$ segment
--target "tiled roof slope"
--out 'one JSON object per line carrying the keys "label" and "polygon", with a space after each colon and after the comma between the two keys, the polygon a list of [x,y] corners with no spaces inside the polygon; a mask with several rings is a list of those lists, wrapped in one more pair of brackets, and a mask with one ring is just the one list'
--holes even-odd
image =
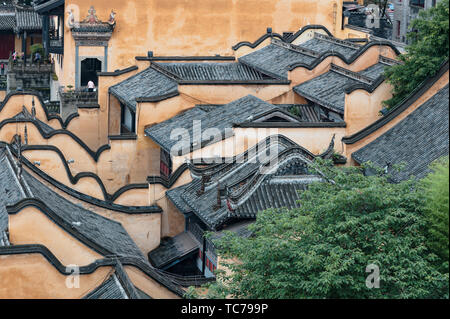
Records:
{"label": "tiled roof slope", "polygon": [[0,3],[0,31],[10,31],[19,32],[25,30],[42,30],[42,22],[41,18],[38,13],[33,10],[33,9],[17,7],[10,1],[2,0]]}
{"label": "tiled roof slope", "polygon": [[42,28],[42,20],[38,13],[33,10],[27,9],[17,9],[16,14],[17,28],[20,30],[41,30]]}
{"label": "tiled roof slope", "polygon": [[[186,150],[190,149],[194,133],[193,124],[194,121],[200,121],[202,132],[210,128],[217,128],[223,136],[227,128],[231,128],[233,124],[245,121],[249,117],[275,108],[273,105],[251,95],[249,95],[225,105],[219,106],[205,106],[199,105],[176,116],[166,121],[156,124],[145,129],[146,134],[167,151],[170,151],[172,147],[181,142],[170,139],[171,133],[176,129],[186,129],[189,133],[190,141],[185,141]],[[202,143],[208,142],[210,139],[202,139]]]}
{"label": "tiled roof slope", "polygon": [[298,63],[311,64],[316,58],[287,48],[274,43],[273,43],[261,49],[244,56],[239,59],[239,61],[261,71],[276,77],[286,79],[288,78],[288,68],[291,64]]}
{"label": "tiled roof slope", "polygon": [[125,292],[123,288],[115,274],[112,274],[108,279],[95,289],[88,294],[82,299],[129,299]]}
{"label": "tiled roof slope", "polygon": [[140,250],[120,223],[111,220],[92,212],[72,203],[54,192],[41,183],[25,170],[23,176],[29,186],[34,197],[42,201],[67,224],[71,225],[79,234],[93,243],[104,249],[111,254],[118,256],[132,256],[146,260]]}
{"label": "tiled roof slope", "polygon": [[19,183],[11,165],[6,157],[6,149],[0,147],[0,235],[8,226],[8,214],[6,210],[6,206],[13,205],[23,199],[25,195]]}
{"label": "tiled roof slope", "polygon": [[24,108],[23,111],[14,116],[12,119],[16,120],[31,121],[33,122],[41,128],[44,133],[49,134],[55,130],[50,126],[40,120],[36,118],[33,119],[32,115],[30,114],[26,108]]}
{"label": "tiled roof slope", "polygon": [[149,259],[154,267],[161,268],[168,265],[176,260],[196,251],[199,247],[197,243],[192,236],[192,235],[186,232],[184,232],[174,237],[162,239],[159,247],[152,251],[148,255]]}
{"label": "tiled roof slope", "polygon": [[[356,84],[364,84],[360,80],[355,77],[349,76],[331,69],[327,72],[293,88],[295,92],[313,102],[337,112],[343,114],[345,107],[345,89],[350,86]],[[373,81],[383,74],[384,68],[386,65],[382,63],[378,63],[356,74],[364,76]]]}
{"label": "tiled roof slope", "polygon": [[295,92],[317,104],[327,107],[343,115],[345,106],[345,88],[350,85],[360,83],[359,81],[338,73],[331,70],[311,80],[294,87]]}
{"label": "tiled roof slope", "polygon": [[269,208],[287,208],[291,209],[299,206],[298,205],[299,196],[298,192],[306,189],[307,183],[302,183],[300,178],[273,178],[260,185],[260,187],[250,196],[248,200],[236,209],[236,213],[241,216],[247,216],[252,217],[256,211],[257,212],[265,210]]}
{"label": "tiled roof slope", "polygon": [[384,63],[380,62],[377,63],[364,70],[359,72],[359,74],[366,76],[374,80],[381,76],[388,65]]}
{"label": "tiled roof slope", "polygon": [[0,31],[13,31],[16,27],[16,21],[14,13],[4,12],[0,11]]}
{"label": "tiled roof slope", "polygon": [[311,64],[315,61],[323,54],[327,52],[334,52],[339,53],[348,59],[358,52],[359,46],[348,42],[319,34],[315,34],[313,38],[299,45],[288,44],[277,40],[272,40],[271,44],[261,49],[244,56],[239,59],[239,61],[260,70],[265,73],[284,79],[288,79],[288,71],[291,65],[300,63],[305,64]]}
{"label": "tiled roof slope", "polygon": [[157,100],[162,98],[167,95],[178,93],[178,84],[172,79],[150,67],[145,70],[127,79],[120,83],[110,87],[109,91],[122,102],[132,109],[136,111],[136,98],[149,98]]}
{"label": "tiled roof slope", "polygon": [[411,175],[422,179],[429,171],[429,164],[435,160],[441,157],[449,154],[449,86],[448,85],[442,89],[398,124],[369,144],[352,154],[352,157],[359,163],[363,163],[369,161],[382,168],[386,167],[387,163],[391,165],[405,163],[406,165],[403,170],[398,173],[392,171],[388,172],[393,175],[393,179],[397,181],[408,179]]}
{"label": "tiled roof slope", "polygon": [[300,46],[317,52],[322,54],[326,52],[331,51],[336,52],[341,54],[347,58],[350,58],[359,49],[344,45],[324,39],[316,37],[307,41],[301,44]]}
{"label": "tiled roof slope", "polygon": [[[297,205],[297,190],[301,190],[308,184],[318,180],[319,173],[310,171],[307,166],[311,161],[298,151],[298,146],[291,146],[280,140],[269,141],[270,153],[278,158],[270,174],[261,174],[260,168],[269,160],[265,158],[250,156],[243,162],[235,162],[222,165],[218,165],[215,172],[211,171],[208,175],[210,179],[203,193],[198,193],[202,183],[201,179],[196,178],[190,183],[181,187],[179,192],[172,192],[170,199],[177,203],[184,202],[197,217],[211,230],[218,230],[230,221],[254,219],[258,212],[269,208],[279,208],[284,207],[291,208]],[[221,207],[216,207],[218,196],[218,184],[222,187],[227,186],[229,193],[222,200]],[[237,205],[234,209],[230,209],[231,201]],[[266,150],[258,149],[258,155]],[[230,198],[238,196],[237,201]],[[283,157],[277,156],[284,153]]]}
{"label": "tiled roof slope", "polygon": [[173,74],[181,80],[186,81],[255,81],[267,79],[272,79],[272,78],[246,65],[239,63],[160,63],[153,63]]}

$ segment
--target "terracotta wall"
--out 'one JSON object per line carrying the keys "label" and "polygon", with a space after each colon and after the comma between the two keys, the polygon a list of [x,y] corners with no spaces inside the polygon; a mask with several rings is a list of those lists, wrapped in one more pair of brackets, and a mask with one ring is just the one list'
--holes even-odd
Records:
{"label": "terracotta wall", "polygon": [[57,258],[63,265],[74,265],[85,266],[91,264],[96,260],[103,258],[100,254],[83,244],[56,224],[46,215],[38,209],[34,207],[26,207],[16,214],[10,215],[9,222],[10,240],[13,245],[40,244],[48,248]]}
{"label": "terracotta wall", "polygon": [[410,106],[404,111],[388,123],[366,137],[353,144],[345,144],[345,155],[349,160],[348,164],[351,165],[357,164],[351,159],[351,155],[355,152],[376,139],[392,128],[424,103],[446,85],[449,83],[449,71],[447,71],[434,85]]}
{"label": "terracotta wall", "polygon": [[347,125],[346,135],[351,135],[373,123],[381,117],[380,112],[383,107],[382,102],[392,97],[391,91],[392,87],[387,82],[383,82],[374,92],[370,93],[364,90],[357,90],[345,96],[345,113],[344,117]]}
{"label": "terracotta wall", "polygon": [[65,281],[69,278],[69,283],[73,283],[73,280],[61,273],[41,255],[35,254],[25,254],[23,255],[10,255],[0,256],[0,299],[78,299],[83,297],[100,285],[110,275],[111,267],[103,267],[91,274],[87,275],[81,275],[79,288],[68,288]]}
{"label": "terracotta wall", "polygon": [[[208,0],[188,3],[180,0],[136,0],[132,1],[112,0],[67,0],[65,12],[73,8],[77,20],[83,20],[87,15],[90,6],[94,4],[99,20],[107,21],[112,8],[116,11],[117,25],[109,44],[108,53],[108,71],[123,68],[133,64],[135,55],[146,55],[149,50],[154,51],[155,55],[232,55],[232,46],[241,41],[254,41],[266,32],[266,27],[273,27],[273,32],[294,31],[308,24],[324,24],[331,32],[341,32],[342,0],[283,0],[279,1],[269,0]],[[64,78],[61,85],[74,84],[75,44],[69,28],[65,28],[65,41]]]}

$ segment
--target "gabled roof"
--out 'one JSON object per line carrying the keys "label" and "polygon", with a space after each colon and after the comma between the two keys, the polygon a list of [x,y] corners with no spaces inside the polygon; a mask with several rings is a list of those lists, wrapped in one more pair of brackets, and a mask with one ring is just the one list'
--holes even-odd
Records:
{"label": "gabled roof", "polygon": [[16,11],[16,15],[17,27],[20,30],[41,30],[42,28],[42,19],[39,15],[38,13],[31,9],[19,9],[19,7]]}
{"label": "gabled roof", "polygon": [[[234,123],[242,122],[251,117],[261,113],[276,108],[271,104],[251,95],[242,98],[225,105],[218,106],[216,105],[199,105],[176,116],[166,121],[150,126],[145,129],[145,133],[166,151],[170,152],[173,146],[182,146],[185,153],[189,153],[193,147],[194,129],[194,121],[200,121],[202,134],[206,129],[217,129],[215,137],[221,140],[225,137],[227,128],[231,130]],[[189,134],[190,140],[181,142],[178,136],[173,137],[176,139],[171,139],[171,134],[176,129],[185,129]],[[210,141],[212,137],[206,138],[202,136],[202,143],[201,147],[204,147]]]}
{"label": "gabled roof", "polygon": [[435,160],[441,157],[449,154],[449,110],[448,106],[449,98],[449,87],[448,84],[437,93],[395,126],[372,142],[352,154],[353,159],[359,163],[370,161],[381,168],[389,167],[395,164],[405,163],[406,165],[403,170],[397,173],[392,170],[389,171],[395,181],[407,179],[412,175],[422,179],[429,171],[429,165]]}
{"label": "gabled roof", "polygon": [[151,67],[149,67],[143,71],[109,88],[109,92],[130,108],[135,111],[137,103],[136,99],[146,99],[150,101],[159,101],[178,94],[178,87],[177,82]]}
{"label": "gabled roof", "polygon": [[196,63],[182,62],[160,63],[152,62],[152,64],[159,67],[173,75],[178,81],[195,82],[207,82],[211,81],[218,82],[248,82],[270,80],[276,80],[272,77],[264,74],[248,66],[241,63],[231,62],[233,63],[223,62],[198,62]]}
{"label": "gabled roof", "polygon": [[[288,140],[284,138],[270,137],[245,153],[226,163],[214,165],[206,170],[202,168],[204,176],[208,176],[204,192],[200,192],[203,182],[201,178],[195,177],[196,172],[191,170],[195,178],[192,182],[177,189],[171,190],[170,198],[178,208],[182,202],[211,230],[218,230],[228,222],[237,220],[254,219],[259,211],[270,208],[297,207],[297,190],[303,189],[309,183],[321,180],[320,172],[311,171],[308,167],[314,155]],[[218,201],[218,190],[225,187],[225,194],[221,193],[221,207],[215,207]],[[267,172],[262,169],[271,166]],[[269,153],[268,157],[260,156]]]}
{"label": "gabled roof", "polygon": [[313,38],[299,45],[295,45],[279,40],[273,39],[271,44],[261,49],[244,56],[238,60],[261,71],[276,77],[287,79],[290,66],[301,63],[307,65],[311,64],[315,61],[322,55],[328,52],[332,52],[339,53],[349,60],[361,47],[353,43],[317,33],[316,32]]}
{"label": "gabled roof", "polygon": [[343,55],[344,57],[349,58],[354,54],[360,49],[359,45],[344,40],[340,40],[330,36],[322,35],[324,34],[315,33],[313,38],[301,44],[300,46],[317,52],[321,54],[325,53],[330,51],[339,53]]}
{"label": "gabled roof", "polygon": [[273,43],[261,49],[244,56],[239,59],[239,61],[254,68],[272,76],[284,79],[288,79],[288,68],[291,64],[298,63],[304,63],[309,64],[313,62],[316,58],[312,56],[293,50],[279,44],[279,42],[273,41]]}
{"label": "gabled roof", "polygon": [[356,73],[333,65],[329,71],[308,81],[294,87],[294,91],[298,94],[313,102],[330,109],[341,114],[344,114],[345,104],[345,94],[348,87],[360,84],[365,85],[370,85],[383,74],[386,64],[379,62],[377,64],[373,65],[366,69]]}

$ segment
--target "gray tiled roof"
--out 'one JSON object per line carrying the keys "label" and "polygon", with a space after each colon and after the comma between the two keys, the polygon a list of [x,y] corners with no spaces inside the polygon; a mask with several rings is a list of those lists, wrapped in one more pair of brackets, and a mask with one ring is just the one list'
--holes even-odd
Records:
{"label": "gray tiled roof", "polygon": [[114,274],[109,277],[109,278],[82,299],[129,299],[125,292],[116,275]]}
{"label": "gray tiled roof", "polygon": [[347,58],[349,58],[356,53],[358,49],[353,48],[329,41],[319,38],[315,37],[301,44],[300,46],[317,52],[322,54],[329,51],[333,51],[341,54]]}
{"label": "gray tiled roof", "polygon": [[331,70],[311,80],[294,87],[295,92],[313,102],[323,106],[331,108],[333,110],[343,114],[345,106],[345,88],[352,84],[360,83],[359,81],[348,77],[332,70]]}
{"label": "gray tiled roof", "polygon": [[14,116],[12,119],[21,120],[25,120],[32,121],[37,125],[47,134],[48,134],[54,131],[54,128],[53,128],[40,120],[36,118],[33,120],[33,118],[26,108],[24,108],[23,111]]}
{"label": "gray tiled roof", "polygon": [[302,183],[301,179],[289,178],[273,178],[260,185],[260,186],[250,197],[247,201],[237,208],[236,213],[240,216],[246,216],[253,217],[255,213],[270,208],[293,208],[298,207],[299,191],[306,189],[306,183]]}
{"label": "gray tiled roof", "polygon": [[166,192],[166,196],[170,199],[181,213],[186,214],[191,212],[192,210],[188,204],[183,200],[181,199],[181,195],[189,185],[190,184],[187,184],[174,188],[171,189]]}
{"label": "gray tiled roof", "polygon": [[279,104],[275,105],[286,111],[292,113],[294,109],[298,112],[294,114],[298,116],[299,116],[302,121],[315,123],[320,122],[321,122],[320,114],[320,110],[316,106],[312,105],[302,104]]}
{"label": "gray tiled roof", "polygon": [[[260,175],[260,167],[265,160],[258,157],[254,161],[251,157],[242,162],[235,162],[227,169],[219,168],[218,174],[210,174],[211,180],[202,194],[197,194],[201,187],[201,179],[195,179],[190,183],[181,187],[179,192],[171,194],[170,199],[175,202],[184,202],[197,217],[210,229],[217,230],[230,220],[255,219],[258,212],[269,208],[277,208],[286,207],[291,208],[296,206],[296,190],[303,189],[305,185],[317,180],[316,175],[311,174],[305,166],[310,160],[300,157],[295,157],[277,162],[273,174]],[[234,211],[230,211],[226,203],[219,208],[213,208],[217,201],[217,187],[219,183],[223,186],[227,185],[230,192],[236,193],[242,191],[245,186],[251,187],[244,191],[242,200]],[[293,148],[279,141],[270,142],[270,149],[278,149],[278,154]],[[254,184],[250,181],[260,177],[263,179],[261,183]]]}
{"label": "gray tiled roof", "polygon": [[[356,78],[345,75],[332,69],[331,70],[319,76],[301,84],[295,87],[294,86],[294,91],[300,95],[313,102],[337,112],[343,114],[345,107],[345,89],[349,86],[354,84],[365,83]],[[366,77],[371,80],[377,79],[383,72],[386,64],[381,63],[377,63],[357,73],[358,74]]]}
{"label": "gray tiled roof", "polygon": [[[193,121],[200,121],[201,125],[202,133],[209,129],[218,128],[217,133],[224,134],[227,128],[231,128],[234,123],[239,123],[244,121],[250,117],[275,108],[273,105],[251,95],[247,96],[222,106],[210,105],[204,106],[200,105],[195,107],[165,121],[146,128],[145,133],[163,148],[169,152],[173,146],[181,142],[177,140],[171,140],[170,136],[174,129],[186,129],[189,134],[190,141],[185,141],[185,145],[187,150],[192,141],[194,132],[193,127]],[[202,136],[202,143],[207,142],[211,140]]]}
{"label": "gray tiled roof", "polygon": [[6,206],[13,205],[22,200],[25,196],[17,180],[15,173],[13,172],[9,162],[6,157],[6,149],[1,147],[0,148],[0,235],[8,226],[8,214],[6,210]]}
{"label": "gray tiled roof", "polygon": [[0,31],[13,31],[16,27],[16,23],[15,14],[13,13],[2,13],[0,10]]}
{"label": "gray tiled roof", "polygon": [[174,237],[162,239],[159,247],[155,249],[148,254],[149,259],[154,267],[159,268],[166,266],[180,258],[181,258],[197,250],[199,246],[190,233],[184,232]]}
{"label": "gray tiled roof", "polygon": [[185,81],[254,81],[258,80],[271,79],[271,78],[252,68],[241,63],[182,63],[157,63],[157,65],[172,73],[178,78]]}
{"label": "gray tiled roof", "polygon": [[273,76],[285,79],[288,77],[288,68],[291,64],[298,63],[304,63],[309,64],[313,62],[315,58],[287,48],[286,48],[273,43],[261,49],[244,56],[239,59],[239,61]]}
{"label": "gray tiled roof", "polygon": [[165,95],[177,93],[178,91],[178,86],[176,82],[163,74],[150,67],[145,70],[109,88],[111,93],[121,101],[134,110],[136,110],[136,98],[152,98],[157,99]]}
{"label": "gray tiled roof", "polygon": [[388,65],[384,63],[380,62],[377,63],[368,68],[364,70],[359,72],[359,74],[363,75],[372,79],[373,80],[374,80],[381,76]]}
{"label": "gray tiled roof", "polygon": [[54,192],[41,183],[25,170],[23,176],[29,186],[33,196],[43,202],[66,223],[72,225],[73,228],[85,238],[113,254],[119,256],[132,256],[146,260],[140,250],[120,223],[113,221],[81,207],[67,200]]}
{"label": "gray tiled roof", "polygon": [[370,161],[383,169],[388,164],[394,165],[395,164],[405,163],[406,167],[399,173],[391,171],[389,173],[393,174],[393,179],[397,181],[403,180],[413,176],[420,178],[424,177],[429,171],[429,164],[441,157],[449,154],[449,86],[442,89],[422,105],[395,126],[372,142],[352,154],[352,157],[359,163]]}
{"label": "gray tiled roof", "polygon": [[40,15],[39,17],[39,14],[33,10],[28,10],[18,9],[16,12],[16,17],[17,25],[18,29],[23,30],[41,30],[42,28],[42,19]]}

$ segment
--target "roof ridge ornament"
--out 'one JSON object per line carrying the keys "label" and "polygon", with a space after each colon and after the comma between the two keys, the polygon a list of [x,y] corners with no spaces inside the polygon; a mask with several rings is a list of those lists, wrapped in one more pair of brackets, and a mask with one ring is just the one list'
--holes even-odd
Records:
{"label": "roof ridge ornament", "polygon": [[88,11],[88,16],[81,22],[84,23],[92,24],[96,24],[100,23],[100,21],[96,15],[96,11],[94,7],[95,6],[91,6],[89,10]]}

